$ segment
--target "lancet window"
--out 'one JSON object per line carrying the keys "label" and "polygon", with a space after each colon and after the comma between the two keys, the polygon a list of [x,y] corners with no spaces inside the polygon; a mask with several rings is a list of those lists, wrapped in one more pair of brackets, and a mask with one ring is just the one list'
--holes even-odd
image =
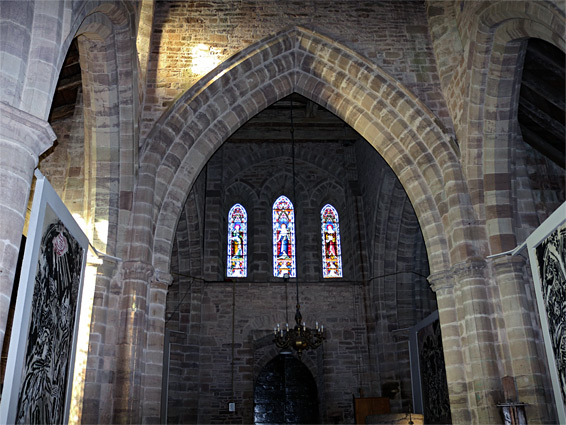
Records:
{"label": "lancet window", "polygon": [[273,226],[273,272],[275,277],[296,277],[295,233],[295,224],[294,207],[290,200],[284,196],[280,196],[274,203],[272,208]]}
{"label": "lancet window", "polygon": [[233,205],[228,214],[228,237],[227,268],[227,277],[247,277],[247,213],[245,209],[240,203]]}
{"label": "lancet window", "polygon": [[341,249],[339,225],[339,220],[337,211],[331,204],[326,204],[321,211],[321,223],[322,245],[322,258],[323,278],[335,278],[342,277],[342,268]]}

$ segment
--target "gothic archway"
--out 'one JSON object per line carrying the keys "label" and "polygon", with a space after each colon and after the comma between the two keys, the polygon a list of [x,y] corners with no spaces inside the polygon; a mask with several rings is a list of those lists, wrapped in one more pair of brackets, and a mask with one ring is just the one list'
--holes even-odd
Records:
{"label": "gothic archway", "polygon": [[[141,163],[134,203],[128,254],[132,270],[153,273],[155,281],[170,270],[171,253],[177,223],[189,192],[199,173],[214,153],[232,133],[263,109],[290,94],[297,93],[321,105],[350,125],[383,157],[395,174],[408,195],[424,237],[431,272],[444,272],[454,265],[481,256],[484,248],[482,228],[477,224],[460,167],[456,146],[427,107],[399,82],[366,59],[331,39],[306,29],[294,27],[250,47],[229,59],[189,89],[157,122],[140,154]],[[442,297],[443,309],[452,315],[452,294],[447,290]],[[149,277],[135,275],[132,279],[138,283]]]}
{"label": "gothic archway", "polygon": [[[168,271],[174,230],[185,199],[197,175],[216,149],[239,127],[258,112],[277,100],[296,92],[320,104],[341,118],[365,138],[386,160],[400,180],[410,198],[422,228],[432,271],[447,270],[450,265],[477,254],[479,244],[472,242],[478,239],[478,233],[454,145],[428,108],[398,82],[367,60],[334,41],[306,29],[294,27],[248,48],[224,63],[196,84],[180,98],[154,127],[141,157],[140,176],[134,209],[136,228],[155,228],[155,232],[134,232],[130,247],[129,258],[151,263],[157,270]],[[454,246],[447,235],[458,229],[468,242]],[[450,212],[451,220],[443,219]]]}

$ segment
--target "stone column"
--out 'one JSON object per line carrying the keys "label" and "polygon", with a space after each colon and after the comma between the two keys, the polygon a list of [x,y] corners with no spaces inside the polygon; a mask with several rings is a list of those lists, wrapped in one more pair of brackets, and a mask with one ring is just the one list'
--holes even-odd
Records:
{"label": "stone column", "polygon": [[498,367],[498,359],[495,347],[497,336],[493,328],[494,314],[493,303],[486,274],[486,264],[483,260],[470,260],[464,263],[457,264],[453,268],[457,282],[457,288],[456,292],[458,307],[462,312],[461,319],[464,362],[468,378],[468,398],[472,413],[472,422],[478,424],[497,423],[501,421],[500,412],[496,405],[502,400],[501,385],[501,377]]}
{"label": "stone column", "polygon": [[457,264],[448,271],[431,276],[430,280],[437,293],[439,312],[445,356],[450,398],[454,424],[476,424],[499,423],[501,419],[497,403],[501,401],[501,385],[496,346],[496,334],[493,329],[494,314],[486,272],[486,263],[482,260],[471,259],[466,262]]}
{"label": "stone column", "polygon": [[506,360],[504,363],[505,375],[512,376],[515,380],[519,401],[527,403],[526,412],[529,423],[553,423],[556,419],[552,416],[548,399],[544,398],[548,385],[545,381],[545,375],[541,360],[544,362],[544,355],[537,347],[537,338],[534,325],[531,319],[531,312],[536,310],[535,302],[530,296],[524,274],[526,261],[522,256],[503,256],[493,260],[492,268],[499,292],[506,339],[505,349],[502,354]]}
{"label": "stone column", "polygon": [[165,312],[167,291],[172,279],[171,274],[155,271],[152,265],[137,260],[123,263],[122,270],[122,292],[119,305],[120,315],[116,356],[116,375],[112,419],[112,423],[160,423],[161,398],[163,365],[163,348],[165,329]]}
{"label": "stone column", "polygon": [[145,360],[145,372],[143,377],[142,402],[143,415],[142,420],[142,424],[160,423],[163,369],[166,300],[168,289],[173,280],[170,274],[157,270],[150,284],[149,293],[148,315],[147,340]]}
{"label": "stone column", "polygon": [[452,420],[454,424],[467,424],[471,422],[471,414],[468,404],[467,380],[462,347],[462,340],[460,334],[460,322],[454,292],[455,279],[452,271],[435,273],[428,278],[432,289],[436,294],[442,337],[442,341],[448,387]]}
{"label": "stone column", "polygon": [[56,137],[50,126],[47,122],[27,113],[0,102],[0,350],[3,344],[15,272],[29,197],[30,189],[34,170],[38,164],[39,156],[51,146]]}
{"label": "stone column", "polygon": [[145,371],[145,350],[147,342],[148,306],[148,300],[151,293],[150,287],[154,274],[154,269],[152,265],[139,261],[129,261],[122,264],[122,290],[119,304],[120,318],[117,326],[116,367],[112,422],[117,424],[130,423],[142,424],[142,384]]}

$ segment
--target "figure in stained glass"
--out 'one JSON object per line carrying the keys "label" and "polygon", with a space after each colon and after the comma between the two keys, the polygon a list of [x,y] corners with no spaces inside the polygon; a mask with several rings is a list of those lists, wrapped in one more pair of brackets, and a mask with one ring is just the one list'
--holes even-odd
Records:
{"label": "figure in stained glass", "polygon": [[243,258],[243,237],[240,224],[235,224],[233,228],[232,234],[230,240],[231,238],[231,252],[232,258]]}
{"label": "figure in stained glass", "polygon": [[325,245],[326,257],[334,259],[337,257],[336,242],[336,233],[333,224],[327,224],[325,232]]}
{"label": "figure in stained glass", "polygon": [[289,233],[287,229],[287,223],[282,222],[279,227],[277,234],[277,259],[288,259],[291,257],[291,253],[289,239]]}
{"label": "figure in stained glass", "polygon": [[321,230],[322,236],[323,278],[342,277],[342,265],[340,239],[338,214],[335,208],[328,204],[321,209]]}
{"label": "figure in stained glass", "polygon": [[245,208],[240,204],[235,204],[230,210],[228,216],[228,241],[227,264],[227,277],[246,277],[247,273],[247,214]]}
{"label": "figure in stained glass", "polygon": [[293,206],[289,199],[284,196],[280,196],[273,205],[273,266],[274,276],[283,278],[286,274],[290,277],[296,277],[295,241],[294,220],[294,211]]}

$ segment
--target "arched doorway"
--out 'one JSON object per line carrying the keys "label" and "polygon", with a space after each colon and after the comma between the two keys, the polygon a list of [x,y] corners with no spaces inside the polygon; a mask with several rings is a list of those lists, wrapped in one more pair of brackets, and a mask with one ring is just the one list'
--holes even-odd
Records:
{"label": "arched doorway", "polygon": [[319,423],[318,394],[316,383],[312,374],[304,364],[289,353],[283,352],[268,363],[262,370],[257,379],[254,391],[254,424],[269,424],[273,423],[288,424],[306,424]]}

